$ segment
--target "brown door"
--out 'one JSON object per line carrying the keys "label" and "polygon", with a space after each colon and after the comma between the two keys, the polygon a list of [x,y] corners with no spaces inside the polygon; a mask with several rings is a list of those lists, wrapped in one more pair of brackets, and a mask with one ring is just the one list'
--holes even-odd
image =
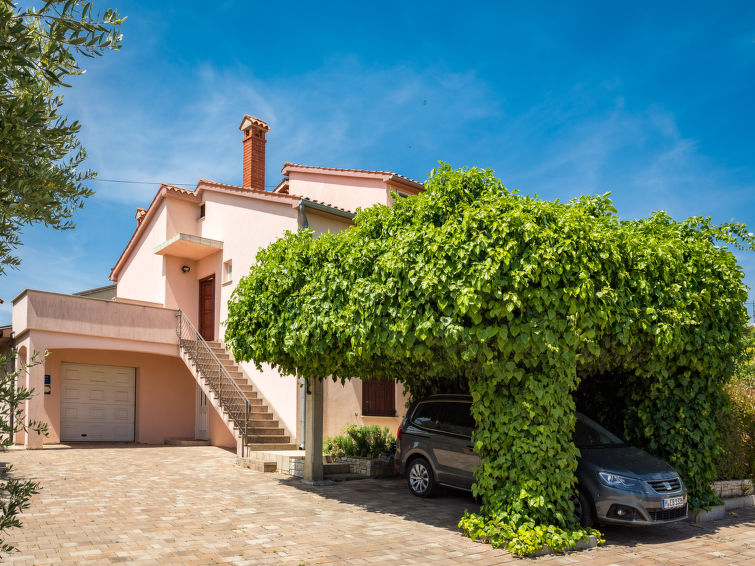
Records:
{"label": "brown door", "polygon": [[214,321],[215,299],[215,276],[213,275],[199,281],[199,331],[204,339],[210,341],[214,340]]}

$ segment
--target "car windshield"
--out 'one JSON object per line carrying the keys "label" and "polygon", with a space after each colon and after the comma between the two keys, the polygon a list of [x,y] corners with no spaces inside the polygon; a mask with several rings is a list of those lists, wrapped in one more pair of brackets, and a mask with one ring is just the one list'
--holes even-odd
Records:
{"label": "car windshield", "polygon": [[576,446],[582,448],[586,447],[591,448],[598,448],[625,445],[622,440],[589,418],[577,412],[575,428],[573,439]]}

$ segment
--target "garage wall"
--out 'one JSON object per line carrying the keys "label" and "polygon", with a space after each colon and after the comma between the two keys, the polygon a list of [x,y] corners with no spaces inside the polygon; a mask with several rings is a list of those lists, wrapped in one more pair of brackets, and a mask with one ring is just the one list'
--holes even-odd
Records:
{"label": "garage wall", "polygon": [[195,398],[195,381],[180,358],[150,354],[109,351],[64,349],[52,351],[45,362],[45,374],[51,375],[51,394],[44,396],[44,406],[49,426],[49,435],[45,440],[45,444],[58,443],[60,438],[60,413],[62,362],[97,364],[132,367],[136,367],[136,395],[135,438],[137,443],[154,444],[163,444],[165,439],[171,437],[194,438]]}

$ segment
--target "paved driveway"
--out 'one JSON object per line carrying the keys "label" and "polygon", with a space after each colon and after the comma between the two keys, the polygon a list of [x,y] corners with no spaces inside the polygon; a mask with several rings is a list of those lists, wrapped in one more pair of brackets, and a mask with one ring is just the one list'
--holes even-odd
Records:
{"label": "paved driveway", "polygon": [[[11,564],[210,564],[221,563],[244,564],[522,564],[506,552],[462,538],[455,526],[465,508],[475,509],[473,499],[456,493],[426,501],[411,497],[399,479],[353,481],[325,487],[306,487],[297,479],[275,474],[265,474],[235,467],[233,454],[214,447],[173,447],[93,446],[70,449],[46,449],[39,451],[12,451],[0,455],[0,460],[15,464],[15,474],[40,480],[44,488],[23,516],[24,528],[10,533],[8,538],[20,551],[4,559]],[[615,528],[607,530],[608,545],[599,549],[529,560],[547,564],[639,565],[648,564],[755,564],[755,513],[751,510],[705,526],[678,524],[659,530]]]}

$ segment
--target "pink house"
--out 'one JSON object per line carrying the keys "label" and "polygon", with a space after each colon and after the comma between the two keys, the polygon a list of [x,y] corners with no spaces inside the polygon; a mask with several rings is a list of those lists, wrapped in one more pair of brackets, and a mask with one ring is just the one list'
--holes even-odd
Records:
{"label": "pink house", "polygon": [[[259,371],[250,363],[237,364],[223,348],[223,321],[227,315],[227,303],[239,278],[249,271],[258,249],[279,238],[285,231],[308,227],[318,233],[347,230],[358,207],[392,203],[392,193],[407,197],[423,190],[422,183],[388,172],[324,168],[285,163],[282,180],[273,191],[265,191],[265,147],[268,124],[247,114],[241,124],[243,151],[243,187],[236,187],[201,179],[193,190],[162,184],[147,209],[136,209],[136,228],[109,276],[115,286],[72,295],[25,289],[13,302],[13,342],[21,362],[29,362],[33,351],[49,351],[44,363],[30,368],[26,383],[41,393],[25,405],[25,418],[49,422],[49,437],[18,434],[15,442],[36,449],[47,443],[86,441],[121,441],[163,445],[169,439],[197,439],[247,452],[298,447],[304,436],[304,390],[294,377],[284,377],[268,366]],[[324,383],[322,422],[324,436],[336,434],[346,423],[385,425],[395,429],[403,412],[405,399],[393,382],[353,382],[346,385]]]}

